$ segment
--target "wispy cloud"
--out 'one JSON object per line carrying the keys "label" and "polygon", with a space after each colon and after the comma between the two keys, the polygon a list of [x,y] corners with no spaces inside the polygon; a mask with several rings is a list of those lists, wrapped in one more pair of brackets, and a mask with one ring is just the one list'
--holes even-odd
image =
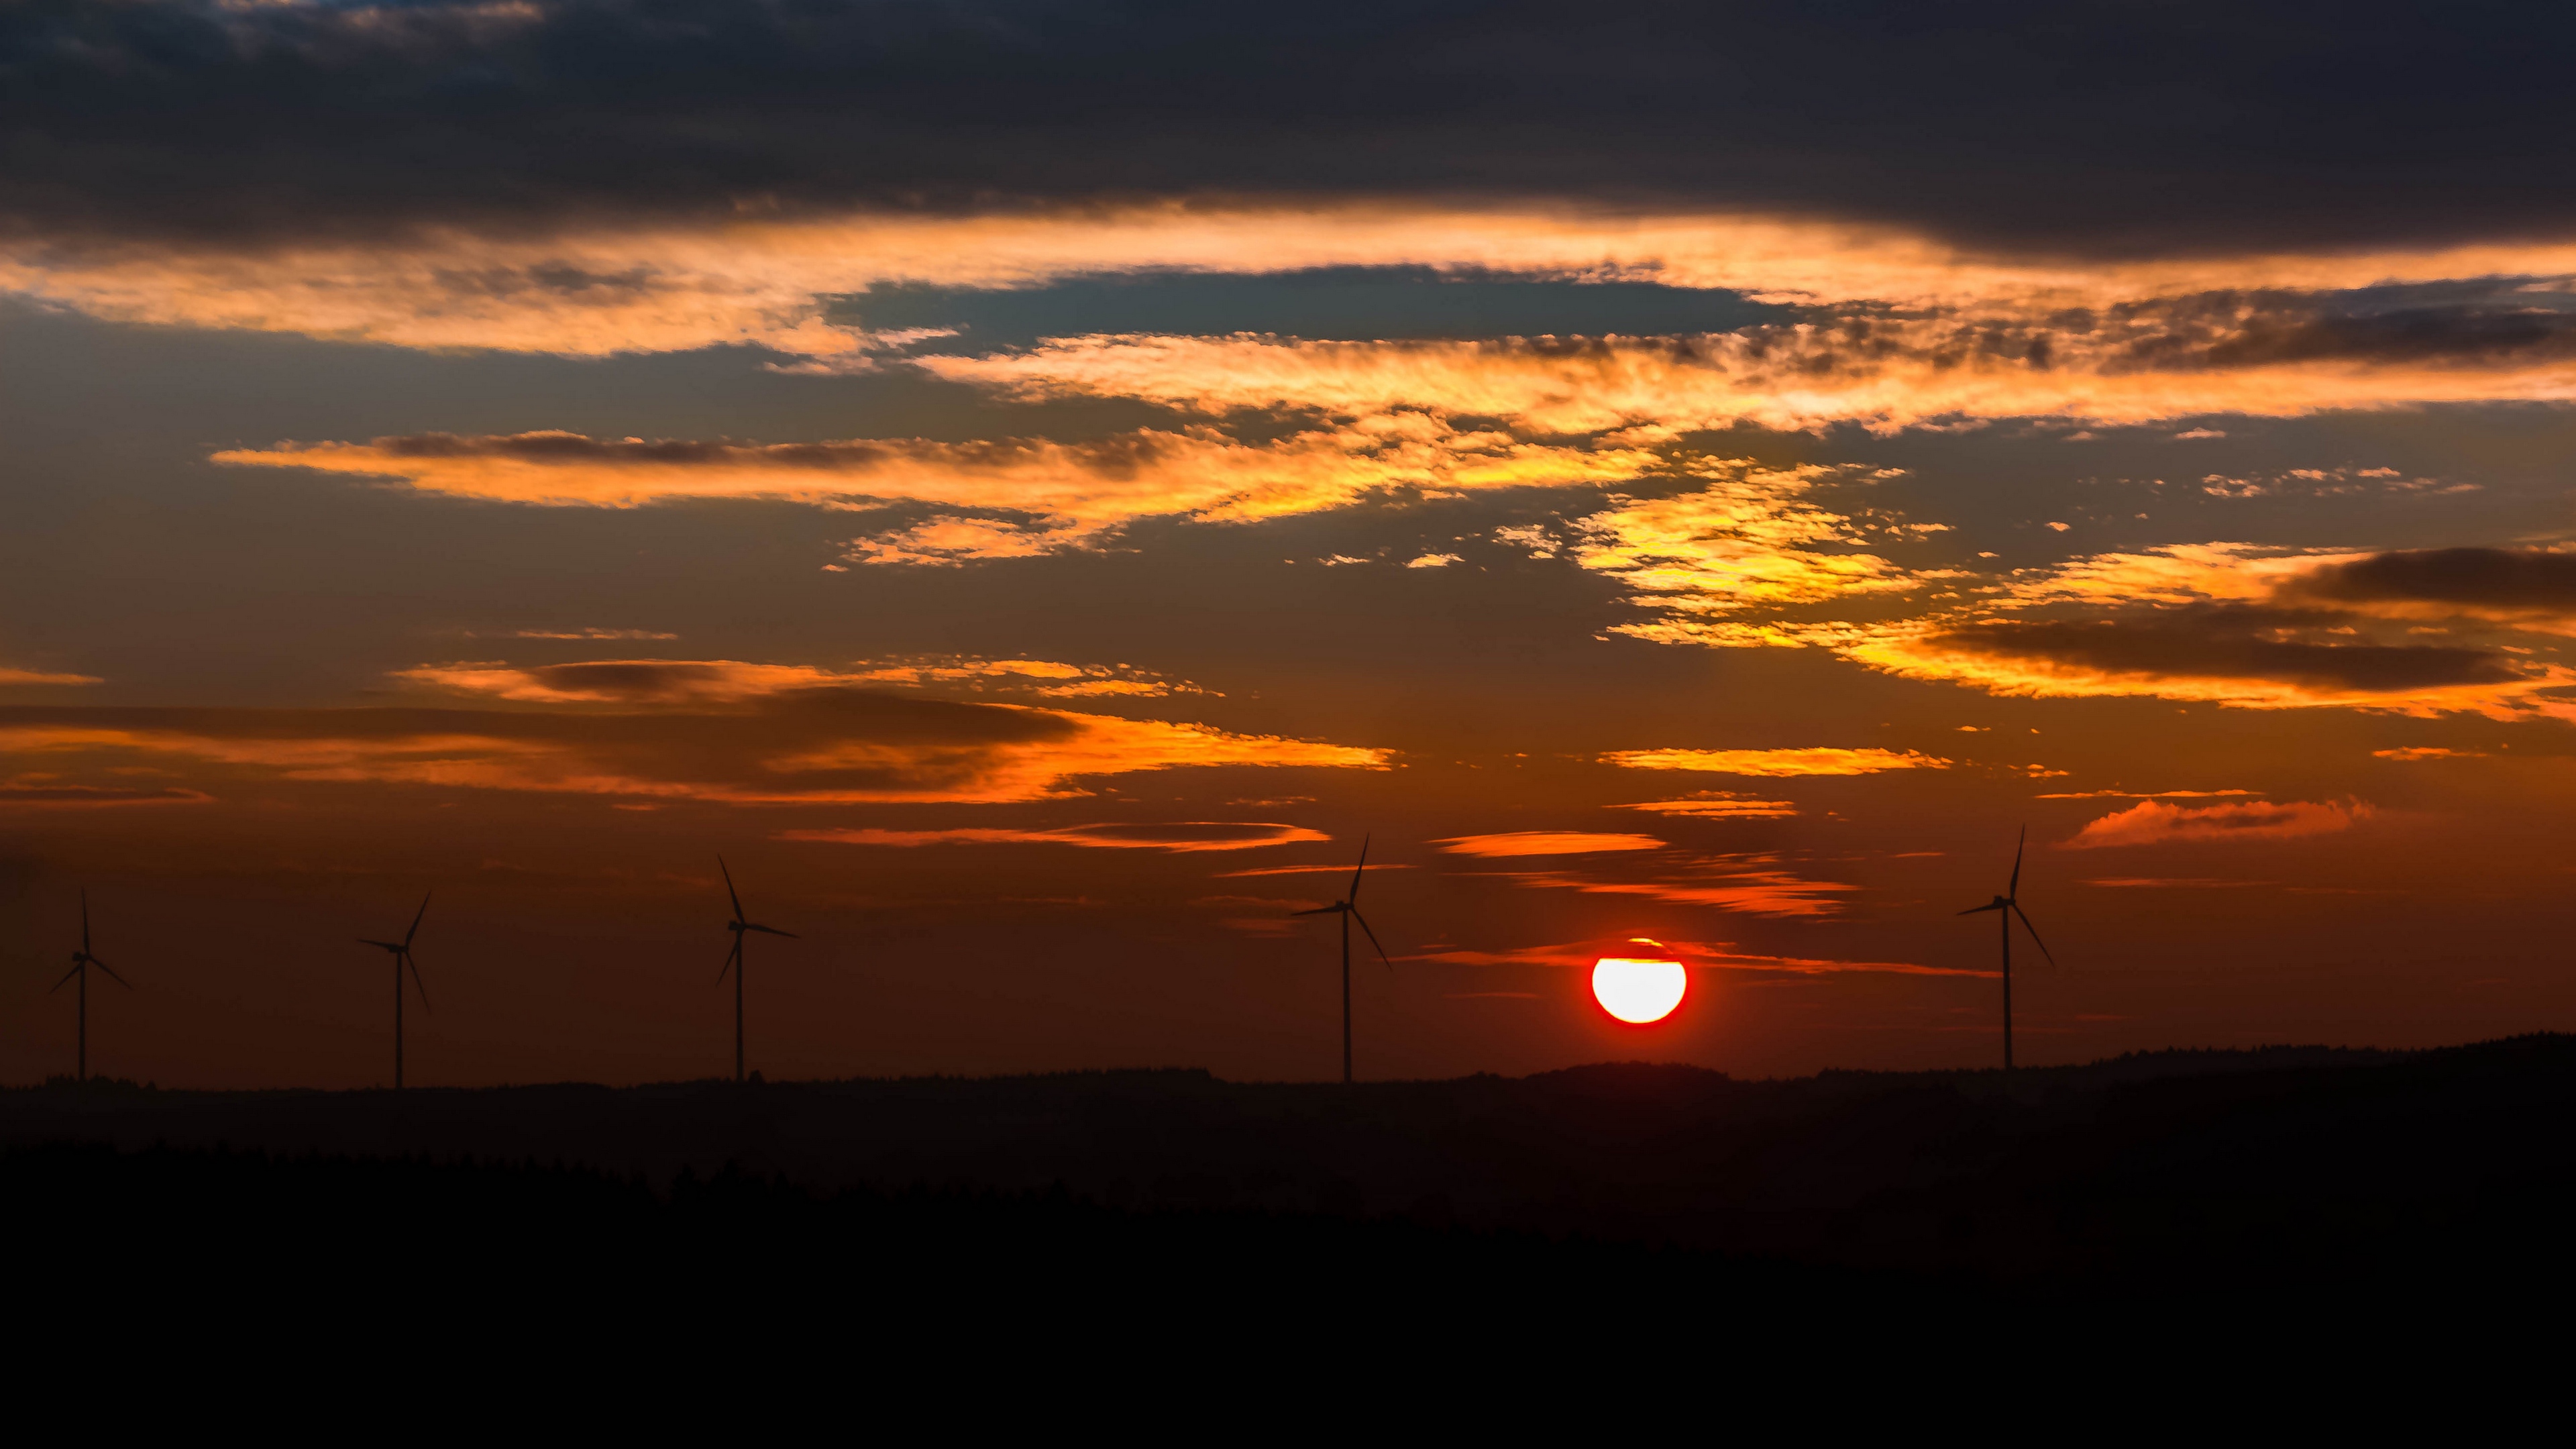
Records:
{"label": "wispy cloud", "polygon": [[1257,445],[1239,442],[1211,429],[1146,430],[1077,444],[1026,438],[962,443],[901,439],[760,445],[718,441],[596,439],[560,431],[494,436],[424,435],[219,451],[213,462],[399,480],[426,491],[536,505],[630,507],[673,498],[763,498],[840,505],[910,504],[967,511],[899,524],[851,543],[851,562],[922,565],[1023,557],[1086,544],[1140,517],[1180,516],[1212,521],[1246,521],[1343,507],[1379,490],[1410,486],[1448,492],[1616,481],[1659,464],[1649,451],[1529,443],[1501,433],[1464,433],[1419,413],[1362,419]]}
{"label": "wispy cloud", "polygon": [[790,690],[714,705],[663,700],[624,710],[299,710],[0,708],[0,753],[71,760],[195,762],[201,774],[291,782],[361,782],[765,805],[860,803],[1005,803],[1081,796],[1083,777],[1194,767],[1380,768],[1385,751],[1224,731],[1203,724],[1129,719],[1013,704],[954,701],[827,687]]}
{"label": "wispy cloud", "polygon": [[0,686],[21,685],[76,686],[97,684],[104,682],[100,677],[71,673],[48,672],[0,667]]}
{"label": "wispy cloud", "polygon": [[2126,889],[2207,888],[2237,888],[2271,884],[2264,881],[2216,878],[2115,877],[2080,880],[2079,884],[2097,887]]}
{"label": "wispy cloud", "polygon": [[1658,850],[1666,847],[1663,841],[1647,835],[1566,831],[1524,831],[1450,838],[1431,842],[1449,853],[1486,857],[1546,856]]}
{"label": "wispy cloud", "polygon": [[960,687],[975,691],[990,689],[1020,689],[1046,697],[1063,698],[1122,696],[1159,697],[1180,694],[1215,694],[1190,681],[1175,679],[1129,665],[1082,665],[1024,658],[992,659],[961,655],[929,655],[861,661],[853,665],[849,678],[868,683]]}
{"label": "wispy cloud", "polygon": [[2161,799],[2247,797],[2263,795],[2265,791],[2231,788],[2232,789],[2200,790],[2137,791],[2115,789],[2072,792],[2055,792],[2036,794],[2032,799],[2083,799],[2106,798],[2133,799]]}
{"label": "wispy cloud", "polygon": [[1765,468],[1748,459],[1692,459],[1684,469],[1711,481],[1700,491],[1646,501],[1630,501],[1577,520],[1555,546],[1585,568],[1612,576],[1641,595],[1635,604],[1700,616],[1819,602],[1851,595],[1885,594],[1920,587],[1953,571],[1910,569],[1859,547],[1868,541],[1846,516],[1814,505],[1806,495],[1825,481],[1866,481],[1867,471],[1811,465],[1785,469]]}
{"label": "wispy cloud", "polygon": [[1646,880],[1614,880],[1585,877],[1557,871],[1497,872],[1492,875],[1523,887],[1573,890],[1588,894],[1637,896],[1669,904],[1704,906],[1740,913],[1778,917],[1821,917],[1841,910],[1840,894],[1861,889],[1856,885],[1807,879],[1786,871],[1734,869],[1721,865],[1690,871],[1666,872]]}
{"label": "wispy cloud", "polygon": [[630,705],[729,702],[854,681],[856,676],[803,665],[769,665],[726,660],[698,661],[641,659],[596,661],[524,667],[501,664],[456,663],[418,666],[392,674],[396,679],[449,692],[539,703],[608,703]]}
{"label": "wispy cloud", "polygon": [[[1858,973],[1983,977],[1992,972],[1926,966],[1914,963],[1855,961],[1745,953],[1726,942],[1668,941],[1661,943],[1689,967],[1799,975]],[[1594,941],[1526,946],[1501,950],[1445,948],[1419,953],[1406,959],[1462,965],[1524,965],[1589,968],[1602,956],[1614,953],[1610,943]]]}
{"label": "wispy cloud", "polygon": [[[886,284],[1021,288],[1075,275],[1163,271],[1248,274],[1343,266],[1420,266],[1578,279],[1633,277],[1810,305],[1871,301],[1936,313],[2003,310],[2028,321],[2161,298],[2333,290],[2459,278],[2576,276],[2576,247],[2544,243],[2209,257],[2085,264],[1982,255],[1900,228],[1789,220],[1735,211],[1596,211],[1561,201],[1519,207],[1307,200],[1289,206],[1228,208],[1165,203],[976,215],[877,212],[774,219],[471,228],[452,225],[374,240],[82,246],[32,236],[0,251],[0,288],[116,321],[283,332],[422,348],[476,348],[592,356],[749,343],[850,367],[904,340],[826,321],[825,300]],[[1971,355],[2029,356],[2028,337],[2004,337]],[[1927,350],[1927,330],[1897,328],[1910,356]],[[1130,390],[1144,390],[1155,368],[1132,361]]]}
{"label": "wispy cloud", "polygon": [[2514,307],[2515,331],[2460,318],[2444,347],[2428,341],[2438,327],[2382,328],[2300,307],[2263,309],[2232,291],[2221,297],[2128,297],[2118,313],[2070,314],[2033,296],[1986,295],[1916,319],[1863,315],[1694,336],[1389,342],[1124,334],[1055,339],[1021,352],[915,358],[911,365],[1028,400],[1076,394],[1133,397],[1216,415],[1242,410],[1310,410],[1351,417],[1397,409],[1500,419],[1532,434],[1589,434],[1640,426],[1692,431],[1748,423],[1788,431],[1855,422],[1880,432],[1959,420],[2040,417],[2118,426],[2227,413],[2272,416],[2441,402],[2562,400],[2576,395],[2576,325]]}
{"label": "wispy cloud", "polygon": [[0,808],[10,807],[52,810],[209,803],[215,798],[201,791],[177,786],[104,786],[69,783],[50,776],[22,776],[0,783]]}
{"label": "wispy cloud", "polygon": [[527,629],[503,631],[468,631],[467,637],[575,641],[616,641],[620,640],[665,641],[678,639],[677,633],[639,629],[618,629],[593,627],[567,630]]}
{"label": "wispy cloud", "polygon": [[1113,823],[1070,826],[1051,829],[958,828],[922,830],[898,830],[866,828],[792,829],[775,834],[779,840],[909,848],[958,844],[1056,844],[1095,848],[1154,849],[1170,852],[1226,851],[1330,840],[1331,836],[1303,827],[1273,823],[1179,822],[1135,824]]}
{"label": "wispy cloud", "polygon": [[[1308,874],[1333,874],[1350,872],[1354,866],[1347,864],[1307,864],[1256,868],[1217,873],[1217,878],[1235,878],[1277,876]],[[1416,868],[1408,864],[1396,863],[1370,864],[1368,871],[1401,870]]]}
{"label": "wispy cloud", "polygon": [[940,655],[855,662],[846,669],[739,662],[647,659],[592,661],[534,666],[487,663],[435,664],[394,672],[394,678],[443,691],[529,702],[640,705],[730,702],[828,686],[934,686],[976,692],[1002,690],[1053,698],[1146,697],[1209,693],[1195,685],[1125,666],[1078,665],[1056,661]]}
{"label": "wispy cloud", "polygon": [[1763,799],[1735,792],[1703,791],[1672,799],[1615,805],[1604,808],[1636,810],[1666,815],[1716,819],[1774,819],[1795,817],[1799,812],[1794,802]]}
{"label": "wispy cloud", "polygon": [[2227,840],[2283,839],[2338,832],[2369,819],[2376,813],[2374,806],[2357,800],[2313,802],[2235,803],[2193,807],[2148,800],[2088,823],[2074,838],[2060,843],[2062,848],[2081,849]]}
{"label": "wispy cloud", "polygon": [[1722,773],[1761,777],[1854,776],[1895,770],[1948,768],[1952,761],[1913,751],[1892,751],[1881,748],[1808,747],[1760,750],[1663,749],[1610,752],[1601,756],[1603,762],[1627,768]]}
{"label": "wispy cloud", "polygon": [[2439,747],[2418,746],[2376,750],[2372,751],[2373,758],[2402,762],[2419,762],[2435,760],[2489,757],[2487,752]]}
{"label": "wispy cloud", "polygon": [[2531,650],[2467,637],[2422,643],[2424,620],[2561,634],[2576,626],[2576,557],[2530,551],[2467,549],[2430,553],[2311,553],[2221,543],[2087,557],[2011,580],[1998,599],[1943,616],[1852,631],[1823,643],[1859,662],[1902,676],[1965,683],[1998,694],[2069,697],[2139,695],[2260,708],[2343,706],[2411,713],[2474,712],[2505,719],[2566,711],[2557,694],[2576,684],[2576,670],[2530,657]]}

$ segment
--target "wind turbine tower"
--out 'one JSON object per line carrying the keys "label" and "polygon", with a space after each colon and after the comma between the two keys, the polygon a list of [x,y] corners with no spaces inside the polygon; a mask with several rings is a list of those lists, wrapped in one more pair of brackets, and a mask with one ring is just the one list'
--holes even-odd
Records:
{"label": "wind turbine tower", "polygon": [[403,939],[399,943],[361,938],[361,943],[384,949],[391,955],[393,963],[394,1011],[394,1088],[399,1091],[403,1085],[403,1027],[404,975],[407,969],[427,1011],[431,1007],[412,956],[411,946],[425,913],[431,894],[425,893],[423,901]]}
{"label": "wind turbine tower", "polygon": [[1996,896],[1987,904],[1957,913],[1963,915],[1992,911],[1999,913],[2001,944],[2004,1067],[2008,1072],[2013,1066],[2013,1016],[2011,986],[2011,922],[2017,916],[2052,968],[2054,960],[2018,902],[2017,889],[2027,831],[2023,826],[2006,892]]}
{"label": "wind turbine tower", "polygon": [[1343,1060],[1342,1080],[1346,1085],[1353,1082],[1351,987],[1351,925],[1355,920],[1391,970],[1391,962],[1366,922],[1359,914],[1355,904],[1364,871],[1370,837],[1364,836],[1363,847],[1346,898],[1327,906],[1292,913],[1297,916],[1336,914],[1340,916]]}
{"label": "wind turbine tower", "polygon": [[796,934],[748,921],[726,864],[719,855],[720,871],[723,872],[733,913],[726,927],[733,935],[733,943],[718,978],[719,985],[728,971],[732,973],[735,985],[735,1012],[736,1082],[743,1082],[745,1075],[744,1025],[744,938],[746,932],[758,932],[796,939]]}
{"label": "wind turbine tower", "polygon": [[76,1058],[76,1080],[86,1081],[86,984],[88,968],[95,967],[122,986],[132,990],[131,985],[91,952],[91,933],[85,886],[81,892],[82,931],[80,948],[71,956],[72,968],[49,992],[58,991],[62,985],[77,981],[78,1015]]}

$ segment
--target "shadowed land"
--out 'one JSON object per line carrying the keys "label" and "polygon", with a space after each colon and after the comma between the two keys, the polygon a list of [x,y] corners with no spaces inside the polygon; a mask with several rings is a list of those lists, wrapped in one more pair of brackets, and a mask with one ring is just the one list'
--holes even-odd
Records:
{"label": "shadowed land", "polygon": [[1131,1256],[1130,1285],[1240,1260],[1280,1269],[1308,1253],[1576,1274],[1635,1257],[1783,1283],[1809,1272],[1885,1294],[1962,1284],[2015,1297],[2094,1293],[2469,1291],[2504,1270],[2521,1283],[2560,1276],[2576,1189],[2576,1038],[2544,1035],[2417,1053],[2308,1048],[2142,1054],[2071,1068],[1944,1074],[1840,1073],[1755,1083],[1685,1066],[1598,1065],[1533,1076],[1339,1086],[1230,1083],[1181,1069],[1001,1078],[365,1092],[197,1093],[98,1083],[0,1091],[0,1187],[22,1211],[112,1234],[148,1221],[148,1238],[294,1221],[325,1237],[356,1221],[408,1220],[442,1243],[469,1229],[517,1246],[690,1236],[710,1213],[761,1240],[906,1245],[874,1265],[1044,1260],[1061,1272]]}

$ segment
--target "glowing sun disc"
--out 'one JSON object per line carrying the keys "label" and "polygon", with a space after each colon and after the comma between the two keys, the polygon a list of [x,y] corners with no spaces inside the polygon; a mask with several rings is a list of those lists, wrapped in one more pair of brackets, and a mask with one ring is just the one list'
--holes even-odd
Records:
{"label": "glowing sun disc", "polygon": [[1608,957],[1598,960],[1592,974],[1592,989],[1599,1004],[1615,1018],[1635,1025],[1660,1021],[1678,1007],[1688,987],[1684,965],[1676,961]]}

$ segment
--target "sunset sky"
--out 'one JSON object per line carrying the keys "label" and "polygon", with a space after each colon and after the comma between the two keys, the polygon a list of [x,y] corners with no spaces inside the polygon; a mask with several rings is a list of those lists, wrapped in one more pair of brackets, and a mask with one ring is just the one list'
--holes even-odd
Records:
{"label": "sunset sky", "polygon": [[[712,1077],[732,1067],[721,851],[754,918],[800,934],[750,943],[750,1064],[773,1078],[1193,1064],[1247,1079],[1339,1075],[1339,980],[1329,903],[1372,838],[1364,908],[1396,960],[1354,974],[1360,1076],[1441,1076],[1641,1057],[1761,1074],[1994,1064],[2001,1034],[1989,899],[2028,827],[2022,898],[2058,963],[2015,952],[2020,1061],[2285,1041],[2408,1046],[2576,1026],[2576,500],[2576,155],[2568,25],[2523,6],[2447,6],[2430,22],[2329,5],[1164,5],[1001,0],[499,0],[469,4],[11,0],[0,34],[0,1080],[70,1071],[78,893],[89,888],[98,952],[138,989],[91,982],[91,1070],[172,1086],[365,1086],[391,1077],[386,936],[432,891],[405,1072],[414,1085]],[[1676,1016],[1629,1028],[1591,1003],[1590,963],[1643,934],[1693,968]]]}

